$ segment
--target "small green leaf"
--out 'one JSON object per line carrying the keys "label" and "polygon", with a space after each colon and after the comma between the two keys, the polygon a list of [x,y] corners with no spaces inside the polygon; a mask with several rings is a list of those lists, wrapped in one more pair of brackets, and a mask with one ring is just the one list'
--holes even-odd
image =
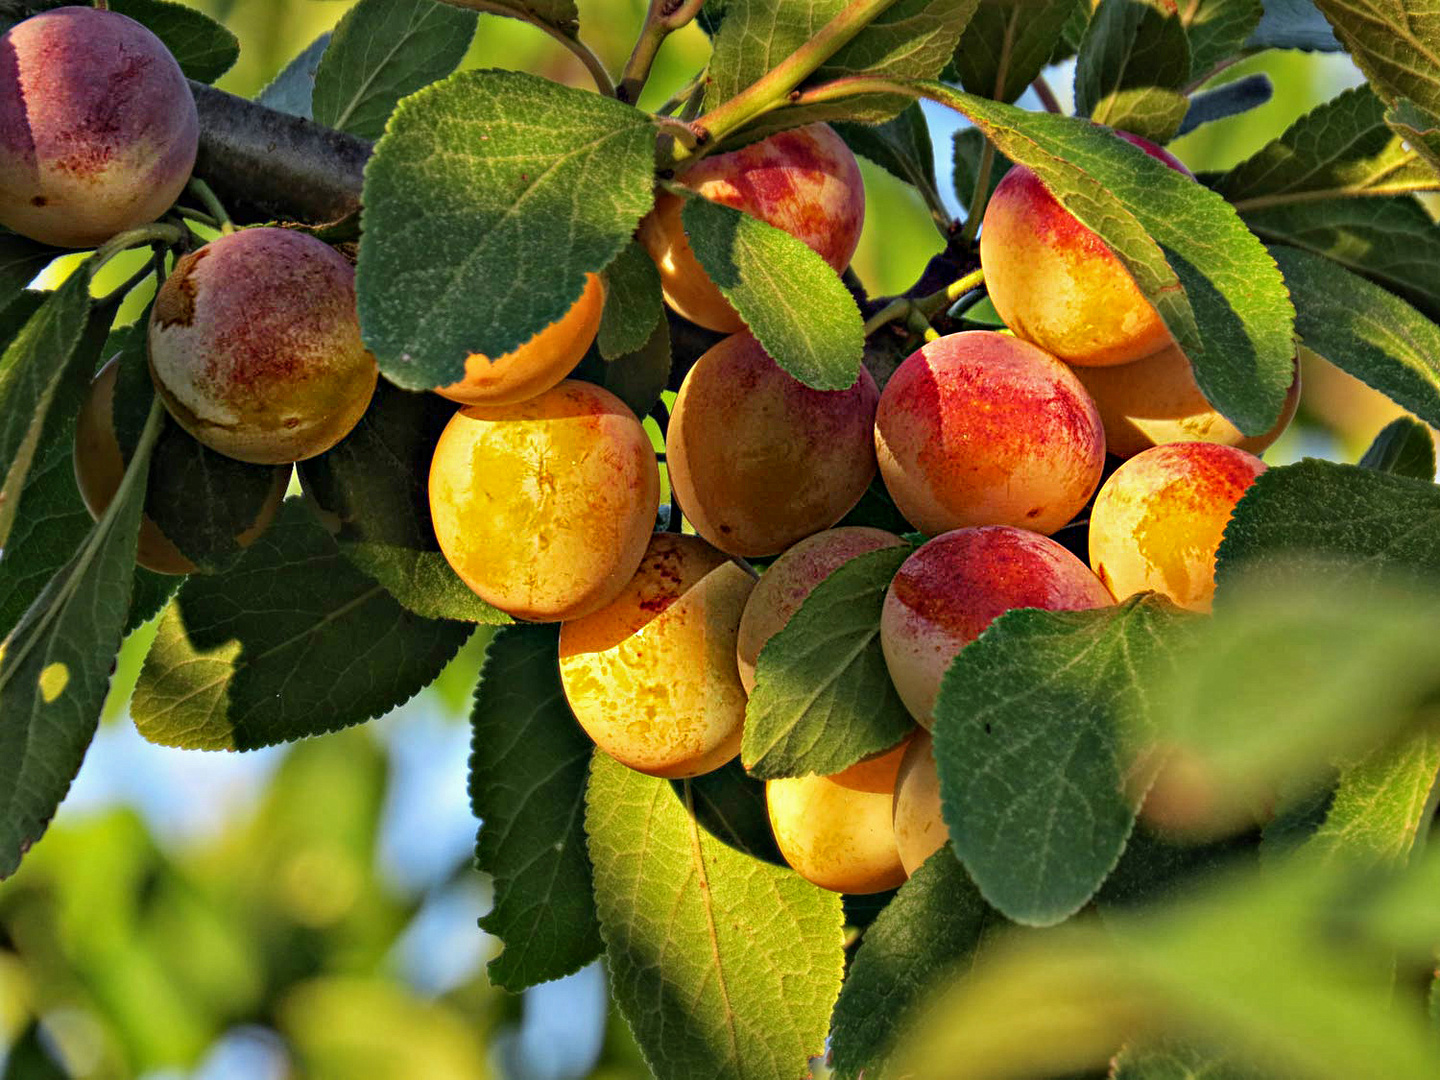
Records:
{"label": "small green leaf", "polygon": [[1385,120],[1392,130],[1409,144],[1434,173],[1440,173],[1440,120],[1435,113],[1421,108],[1411,101],[1402,98],[1386,111]]}
{"label": "small green leaf", "polygon": [[741,757],[749,773],[764,778],[836,773],[868,755],[892,747],[915,727],[890,680],[879,640],[880,615],[891,579],[913,549],[900,546],[869,552],[849,560],[814,589],[783,629],[761,649],[756,668],[756,682],[747,705]]}
{"label": "small green leaf", "polygon": [[1127,774],[1132,764],[1122,737],[1153,722],[1149,679],[1170,670],[1189,619],[1163,599],[1148,593],[1116,607],[1077,612],[1013,611],[1001,616],[958,656],[945,675],[935,709],[935,752],[944,813],[953,846],[986,900],[1015,922],[1047,926],[1067,918],[1091,899],[1117,863],[1131,831],[1143,786]]}
{"label": "small green leaf", "polygon": [[614,360],[643,349],[655,335],[657,324],[664,321],[664,308],[658,271],[644,248],[632,239],[602,274],[607,292],[597,340],[598,350],[605,360]]}
{"label": "small green leaf", "polygon": [[270,108],[306,119],[313,119],[313,93],[318,67],[331,39],[331,31],[325,31],[289,62],[255,97],[257,102]]}
{"label": "small green leaf", "polygon": [[1258,73],[1237,79],[1211,90],[1191,95],[1183,121],[1175,133],[1177,137],[1187,134],[1204,124],[1236,116],[1268,103],[1273,97],[1274,87],[1267,75]]}
{"label": "small green leaf", "polygon": [[357,288],[363,336],[390,380],[409,389],[428,389],[460,380],[467,355],[503,356],[563,315],[583,292],[586,273],[602,271],[629,242],[640,219],[653,204],[655,127],[648,115],[611,99],[517,72],[463,72],[414,94],[399,105],[366,170]]}
{"label": "small green leaf", "polygon": [[1277,246],[1271,250],[1297,303],[1296,333],[1305,345],[1389,397],[1429,424],[1440,424],[1440,328],[1402,299],[1327,259],[1302,250]]}
{"label": "small green leaf", "polygon": [[1398,476],[1421,480],[1434,480],[1436,476],[1436,449],[1432,434],[1426,426],[1409,417],[1400,417],[1390,423],[1377,435],[1358,464],[1363,467]]}
{"label": "small green leaf", "polygon": [[1080,47],[1075,72],[1076,111],[1101,123],[1162,143],[1171,139],[1186,114],[1188,103],[1181,89],[1188,80],[1192,64],[1187,35],[1176,7],[1161,0],[1102,0],[1090,23]]}
{"label": "small green leaf", "polygon": [[1315,5],[1332,25],[1335,35],[1381,98],[1392,104],[1405,97],[1427,112],[1440,112],[1440,53],[1435,48],[1436,35],[1435,12],[1427,2],[1412,0],[1315,0]]}
{"label": "small green leaf", "polygon": [[178,590],[185,579],[183,576],[159,574],[136,565],[130,608],[124,631],[127,638],[137,629],[157,616]]}
{"label": "small green leaf", "polygon": [[212,83],[232,67],[239,55],[240,48],[238,40],[232,32],[198,9],[168,0],[111,0],[110,9],[134,19],[146,26],[160,39],[175,58],[186,76],[207,83]]}
{"label": "small green leaf", "polygon": [[111,507],[70,561],[53,577],[0,646],[0,879],[13,874],[26,850],[41,836],[77,773],[99,721],[129,608],[143,493],[143,474],[161,415],[155,411],[136,455],[137,469],[123,482]]}
{"label": "small green leaf", "polygon": [[1238,53],[1260,24],[1266,5],[1260,0],[1198,0],[1180,5],[1180,15],[1189,39],[1192,77],[1198,79],[1210,73],[1217,65]]}
{"label": "small green leaf", "polygon": [[970,93],[1005,102],[1014,102],[1041,73],[1055,51],[1065,28],[1078,4],[1076,0],[982,0],[960,40],[946,78],[952,72],[959,83]]}
{"label": "small green leaf", "polygon": [[844,961],[840,896],[815,888],[790,871],[756,860],[711,837],[696,821],[689,792],[679,799],[666,781],[634,772],[600,752],[593,759],[585,813],[596,899],[614,997],[653,1073],[671,1080],[794,1080],[805,1073],[808,1059],[823,1052],[829,1014],[839,991]]}
{"label": "small green leaf", "polygon": [[274,523],[224,578],[189,577],[165,612],[132,700],[132,713],[143,736],[162,745],[204,749],[249,749],[336,730],[372,719],[407,700],[435,678],[473,630],[471,624],[423,619],[403,609],[384,589],[353,567],[300,499],[286,501]]}
{"label": "small green leaf", "polygon": [[1258,49],[1268,48],[1328,52],[1342,52],[1342,47],[1325,18],[1315,5],[1314,0],[1264,0],[1264,15],[1247,43],[1247,48]]}
{"label": "small green leaf", "polygon": [[935,853],[910,877],[864,935],[837,1002],[832,1021],[832,1057],[835,1074],[843,1080],[880,1074],[908,1015],[923,1002],[940,975],[971,957],[985,936],[1004,920],[984,901],[948,846]]}
{"label": "small green leaf", "polygon": [[433,0],[362,0],[343,15],[319,63],[313,83],[313,116],[319,123],[369,139],[379,138],[398,100],[453,72],[467,51],[479,16]]}
{"label": "small green leaf", "polygon": [[726,206],[697,197],[688,199],[681,214],[685,233],[703,269],[744,320],[763,348],[782,368],[805,385],[818,390],[847,390],[856,380],[864,345],[863,323],[853,296],[830,266],[804,242],[767,223]]}
{"label": "small green leaf", "polygon": [[1256,864],[1256,850],[1252,839],[1244,836],[1212,843],[1200,843],[1167,837],[1148,829],[1142,819],[1136,826],[1117,865],[1096,896],[1096,905],[1102,913],[1108,915],[1116,910],[1141,908],[1161,901],[1182,899],[1191,894],[1202,881],[1224,872]]}
{"label": "small green leaf", "polygon": [[654,325],[650,338],[636,351],[608,360],[602,358],[597,348],[592,347],[572,374],[572,378],[585,380],[608,389],[623,401],[642,420],[655,406],[668,384],[672,367],[672,353],[669,321],[662,317]]}
{"label": "small green leaf", "polygon": [[1247,225],[1264,241],[1298,248],[1329,259],[1401,296],[1433,318],[1440,318],[1440,226],[1435,225],[1420,204],[1411,196],[1388,196],[1376,198],[1329,199],[1273,206],[1243,213]]}
{"label": "small green leaf", "polygon": [[341,540],[341,549],[352,564],[385,588],[389,594],[409,611],[429,619],[440,619],[499,626],[513,623],[512,618],[479,598],[456,574],[441,552],[373,542]]}
{"label": "small green leaf", "polygon": [[1386,123],[1385,105],[1370,88],[1364,86],[1346,91],[1299,118],[1281,134],[1214,182],[1215,188],[1245,212],[1288,203],[1359,195],[1380,196],[1435,190],[1440,180]]}
{"label": "small green leaf", "polygon": [[479,925],[505,942],[505,949],[487,965],[490,982],[512,992],[571,973],[598,955],[602,948],[592,891],[592,872],[584,832],[585,793],[593,745],[570,712],[559,680],[557,628],[551,624],[507,627],[496,633],[487,650],[473,710],[469,792],[473,814],[482,821],[476,844],[476,867],[494,878],[495,902]]}

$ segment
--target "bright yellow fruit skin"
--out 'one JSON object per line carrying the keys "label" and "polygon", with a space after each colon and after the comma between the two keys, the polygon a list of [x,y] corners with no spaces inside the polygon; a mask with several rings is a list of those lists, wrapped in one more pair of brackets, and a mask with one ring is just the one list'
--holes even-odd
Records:
{"label": "bright yellow fruit skin", "polygon": [[428,481],[432,520],[442,552],[460,577],[484,600],[519,619],[538,621],[574,619],[603,607],[618,595],[634,573],[652,533],[659,500],[658,466],[648,435],[625,404],[599,386],[568,380],[534,398],[507,406],[471,406],[460,409],[443,431],[435,449]]}
{"label": "bright yellow fruit skin", "polygon": [[466,361],[464,379],[435,389],[437,393],[458,403],[497,405],[523,401],[549,389],[566,377],[582,359],[596,337],[602,316],[606,293],[601,278],[593,273],[588,275],[582,295],[561,318],[512,351],[493,361],[482,354],[471,354]]}
{"label": "bright yellow fruit skin", "polygon": [[1183,608],[1209,612],[1214,590],[1215,556],[1231,514],[1243,494],[1266,467],[1260,459],[1240,449],[1208,443],[1171,443],[1142,452],[1117,469],[1101,488],[1092,507],[1089,540],[1091,566],[1117,600],[1148,590],[1158,591]]}
{"label": "bright yellow fruit skin", "polygon": [[720,767],[739,753],[746,701],[733,661],[735,637],[743,608],[755,581],[751,574],[697,537],[660,532],[652,538],[634,577],[605,608],[562,625],[560,636],[560,673],[567,700],[578,721],[600,748],[627,766],[650,775],[671,778],[696,776]]}
{"label": "bright yellow fruit skin", "polygon": [[907,876],[912,874],[935,852],[949,842],[949,832],[942,816],[938,774],[933,753],[933,737],[927,732],[921,730],[909,744],[900,766],[894,794],[893,822],[898,851]]}

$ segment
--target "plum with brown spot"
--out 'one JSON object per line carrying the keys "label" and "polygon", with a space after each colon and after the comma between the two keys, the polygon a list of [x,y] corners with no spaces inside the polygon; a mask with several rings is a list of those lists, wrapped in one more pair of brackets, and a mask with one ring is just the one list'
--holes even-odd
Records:
{"label": "plum with brown spot", "polygon": [[432,521],[442,552],[460,577],[482,599],[517,618],[538,622],[578,618],[611,603],[633,576],[650,539],[659,502],[659,468],[648,435],[628,407],[610,392],[588,383],[567,380],[532,399],[504,406],[468,406],[457,411],[441,434],[432,459],[428,487]]}
{"label": "plum with brown spot", "polygon": [[1076,367],[1074,371],[1097,405],[1104,427],[1107,453],[1125,460],[1151,447],[1176,442],[1199,441],[1234,446],[1255,454],[1263,452],[1283,434],[1297,411],[1301,392],[1301,374],[1297,355],[1293,379],[1276,423],[1261,435],[1246,436],[1208,401],[1195,379],[1191,363],[1179,346],[1171,346],[1153,355],[1124,365],[1101,367]]}
{"label": "plum with brown spot", "polygon": [[436,392],[447,399],[463,404],[501,405],[525,400],[553,387],[570,374],[583,357],[598,333],[606,296],[601,277],[591,272],[579,297],[563,316],[511,351],[493,360],[482,354],[472,354],[466,358],[464,376],[457,382],[436,388]]}
{"label": "plum with brown spot", "polygon": [[198,147],[198,116],[191,90],[179,66],[160,39],[141,24],[119,13],[87,7],[62,7],[26,18],[0,37],[0,224],[32,239],[61,247],[95,247],[116,234],[155,221],[174,201],[189,180]]}
{"label": "plum with brown spot", "polygon": [[906,879],[891,820],[896,777],[908,740],[893,749],[832,776],[809,776],[771,780],[766,783],[767,809],[777,844],[787,863],[808,881],[827,890],[854,895],[874,893],[897,887]]}
{"label": "plum with brown spot", "polygon": [[1216,553],[1235,505],[1266,467],[1258,457],[1238,448],[1200,442],[1161,445],[1134,456],[1113,473],[1098,493],[1091,513],[1089,544],[1091,565],[1117,600],[1152,589],[1191,611],[1209,612],[1213,598]]}
{"label": "plum with brown spot", "polygon": [[[856,159],[844,141],[826,124],[816,123],[775,134],[734,151],[707,156],[679,176],[679,182],[699,196],[749,214],[802,240],[839,273],[847,267],[859,242],[864,219],[865,199],[863,181]],[[745,330],[744,322],[703,270],[685,235],[681,216],[686,197],[662,190],[651,213],[642,221],[638,236],[656,264],[667,301],[678,314],[702,326],[727,334]]]}
{"label": "plum with brown spot", "polygon": [[265,226],[224,235],[179,260],[157,295],[148,328],[151,375],[171,415],[194,437],[217,452],[251,463],[274,464],[300,461],[330,449],[355,427],[371,399],[378,375],[377,363],[361,341],[356,305],[354,268],[343,256],[317,238],[292,230]]}
{"label": "plum with brown spot", "polygon": [[901,699],[918,722],[928,730],[934,723],[933,711],[943,675],[963,647],[976,638],[1001,614],[1015,608],[1037,608],[1055,611],[1081,610],[1112,605],[1113,601],[1105,586],[1080,560],[1052,539],[1010,525],[956,529],[924,544],[901,565],[886,594],[880,622],[880,640],[889,674]]}
{"label": "plum with brown spot", "polygon": [[[1003,321],[1016,335],[1079,367],[1129,363],[1169,346],[1173,340],[1163,320],[1111,249],[1052,195],[1033,171],[1022,165],[1012,167],[994,191],[985,211],[980,239],[980,255],[989,296]],[[1186,177],[1191,175],[1182,163],[1162,147],[1127,132],[1114,133]]]}
{"label": "plum with brown spot", "polygon": [[698,537],[659,532],[652,537],[636,573],[611,602],[596,612],[562,624],[559,643],[561,681],[572,712],[599,748],[627,766],[650,775],[671,778],[696,776],[721,767],[739,752],[745,712],[745,695],[733,663],[734,643],[743,608],[755,581],[750,573]]}
{"label": "plum with brown spot", "polygon": [[674,405],[667,434],[667,465],[678,506],[700,535],[728,554],[750,557],[775,555],[807,536],[833,525],[859,501],[875,472],[875,456],[871,436],[878,394],[873,378],[862,368],[851,388],[840,391],[811,390],[780,368],[749,333],[730,335],[702,355],[684,378]]}
{"label": "plum with brown spot", "polygon": [[900,364],[880,397],[874,433],[880,473],[900,512],[920,530],[933,535],[956,528],[992,524],[1015,525],[1048,535],[1064,526],[1084,506],[1099,484],[1104,464],[1105,446],[1100,414],[1071,369],[1041,349],[1012,337],[987,330],[949,335],[927,344]]}

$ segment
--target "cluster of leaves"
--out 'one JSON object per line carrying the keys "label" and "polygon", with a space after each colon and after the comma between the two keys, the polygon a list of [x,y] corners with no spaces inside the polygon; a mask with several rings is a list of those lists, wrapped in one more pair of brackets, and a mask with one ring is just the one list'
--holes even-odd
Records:
{"label": "cluster of leaves", "polygon": [[[416,391],[457,380],[468,353],[504,354],[568,310],[592,272],[608,280],[605,322],[583,371],[646,416],[689,358],[673,343],[654,268],[632,238],[657,185],[698,155],[816,119],[834,121],[855,150],[916,187],[963,249],[976,222],[952,230],[936,195],[933,150],[916,98],[947,104],[973,123],[955,139],[957,195],[977,215],[1005,160],[1024,164],[1119,256],[1190,357],[1205,394],[1245,432],[1269,429],[1291,383],[1296,340],[1440,426],[1440,234],[1414,195],[1440,189],[1440,62],[1421,4],[1243,0],[732,0],[706,8],[712,60],[675,118],[518,72],[454,73],[482,9],[523,18],[582,51],[573,2],[363,0],[260,94],[261,104],[378,141],[365,180],[358,274],[361,327],[386,379],[362,425],[336,450],[299,468],[304,489],[257,544],[234,550],[222,486],[176,525],[182,550],[203,570],[176,584],[132,568],[148,468],[205,469],[198,452],[161,454],[164,429],[143,377],[121,380],[132,478],[93,528],[69,476],[74,414],[97,360],[119,351],[126,371],[143,372],[143,334],[111,328],[117,298],[90,299],[97,258],[45,296],[24,287],[57,253],[11,236],[0,238],[0,568],[0,875],[9,874],[55,812],[94,732],[122,636],[164,609],[130,709],[145,736],[173,746],[244,749],[331,731],[377,716],[430,683],[478,624],[507,622],[457,583],[430,533],[423,478],[443,406]],[[951,842],[885,904],[852,905],[806,884],[778,862],[765,818],[761,779],[835,771],[895,742],[910,722],[888,682],[876,639],[880,602],[904,550],[861,556],[823,583],[760,657],[740,763],[676,785],[631,773],[590,749],[559,692],[554,627],[506,626],[490,645],[475,704],[471,796],[482,825],[476,859],[495,880],[496,903],[483,925],[507,943],[490,975],[515,991],[606,955],[616,1000],[659,1076],[793,1077],[827,1040],[841,1075],[897,1073],[980,1075],[999,1062],[1040,1073],[1102,1065],[1121,1040],[1147,1027],[1205,1039],[1128,1048],[1117,1074],[1136,1080],[1215,1065],[1216,1034],[1264,1062],[1317,1077],[1358,1075],[1354,1045],[1373,1047],[1387,1077],[1429,1076],[1436,1060],[1419,1023],[1385,1010],[1389,983],[1353,966],[1414,964],[1436,945],[1433,856],[1346,917],[1364,958],[1321,950],[1350,881],[1337,866],[1403,867],[1434,819],[1440,751],[1434,732],[1440,501],[1428,432],[1407,421],[1387,431],[1359,467],[1308,463],[1267,472],[1240,505],[1220,555],[1216,617],[1198,621],[1147,597],[1094,613],[1010,612],[960,655],[937,704],[936,751]],[[816,389],[849,387],[867,347],[857,299],[808,247],[754,218],[693,198],[683,220],[698,259],[778,363]],[[1238,55],[1270,48],[1345,48],[1370,79],[1301,119],[1232,171],[1190,182],[1090,121],[1168,138],[1266,99],[1264,78],[1207,86]],[[1052,927],[1089,908],[1114,913],[1107,929],[1041,930],[992,959],[936,1028],[967,1033],[963,1053],[941,1035],[901,1040],[914,1008],[1003,926]],[[235,39],[199,14],[161,0],[112,0],[161,34],[194,79],[214,79],[235,59]],[[1152,782],[1157,801],[1208,823],[1238,821],[1259,801],[1280,808],[1262,836],[1181,849],[1136,821]],[[1222,884],[1209,904],[1126,913],[1225,863],[1297,858],[1252,899]],[[1051,62],[1074,55],[1076,118],[1012,104]],[[1089,1020],[1066,1060],[1031,1060],[1050,1004],[1081,1002]],[[874,922],[848,957],[845,921]],[[1265,996],[1304,995],[1305,1009],[1277,1011]],[[1265,945],[1291,950],[1255,979]]]}

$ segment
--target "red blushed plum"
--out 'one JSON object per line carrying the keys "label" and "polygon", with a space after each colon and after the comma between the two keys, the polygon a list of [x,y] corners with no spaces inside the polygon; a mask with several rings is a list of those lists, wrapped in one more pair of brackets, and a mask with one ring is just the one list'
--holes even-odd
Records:
{"label": "red blushed plum", "polygon": [[876,471],[871,435],[878,393],[874,380],[863,368],[849,390],[829,392],[810,389],[782,370],[747,332],[727,337],[702,355],[685,377],[672,410],[667,438],[669,476],[679,507],[700,535],[728,554],[750,557],[775,555],[801,539],[833,525],[858,502]]}
{"label": "red blushed plum", "polygon": [[[1126,363],[1152,354],[1173,343],[1163,320],[1110,248],[1054,198],[1031,169],[1016,165],[999,183],[986,208],[980,240],[980,256],[990,297],[1003,322],[1020,338],[1033,342],[1068,363],[1085,367]],[[1187,177],[1190,172],[1169,152],[1135,135],[1115,133]]]}
{"label": "red blushed plum", "polygon": [[198,116],[190,88],[177,62],[157,36],[134,20],[112,11],[76,6],[46,11],[16,24],[0,40],[0,224],[34,240],[63,247],[95,247],[117,233],[154,221],[172,204],[188,182],[198,148]]}
{"label": "red blushed plum", "polygon": [[992,524],[1014,525],[1047,534],[1064,526],[1086,503],[1101,479],[1105,450],[1101,417],[1072,370],[1039,348],[1009,336],[986,330],[950,335],[930,343],[904,361],[887,384],[877,409],[875,439],[881,476],[902,514],[920,530],[932,535],[961,527]]}
{"label": "red blushed plum", "polygon": [[1286,397],[1281,415],[1272,429],[1258,436],[1246,436],[1207,401],[1195,379],[1190,361],[1176,345],[1148,357],[1121,366],[1078,368],[1074,371],[1093,399],[1104,424],[1107,451],[1116,457],[1129,458],[1153,446],[1185,441],[1198,441],[1234,446],[1259,455],[1283,434],[1296,413],[1301,393],[1301,376],[1297,357],[1294,379]]}
{"label": "red blushed plum", "polygon": [[896,777],[905,744],[831,777],[810,776],[772,780],[765,784],[768,812],[776,842],[787,863],[808,881],[827,890],[855,895],[878,892],[899,886],[906,879],[891,821]]}
{"label": "red blushed plum", "polygon": [[1091,514],[1089,541],[1091,565],[1117,600],[1149,589],[1161,593],[1182,607],[1208,613],[1214,593],[1215,555],[1232,512],[1245,492],[1266,467],[1258,457],[1237,448],[1191,441],[1156,447],[1136,455],[1113,473],[1097,495]]}
{"label": "red blushed plum", "polygon": [[1060,544],[1027,530],[1006,526],[957,529],[925,543],[903,564],[890,585],[881,613],[880,640],[888,671],[900,697],[916,720],[927,729],[933,727],[933,709],[943,676],[960,649],[979,636],[996,617],[1013,608],[1038,608],[1055,611],[1087,609],[1112,605],[1113,599],[1097,576]]}
{"label": "red blushed plum", "polygon": [[435,389],[442,397],[464,404],[506,404],[525,400],[553,387],[568,375],[581,360],[597,335],[605,303],[605,290],[601,278],[593,273],[588,275],[585,287],[579,298],[562,317],[510,352],[494,360],[480,354],[472,354],[466,359],[465,374],[460,381]]}
{"label": "red blushed plum", "polygon": [[949,831],[943,819],[938,774],[933,752],[933,737],[922,730],[909,744],[900,764],[894,792],[893,821],[897,847],[907,875],[912,875],[933,854],[949,841]]}
{"label": "red blushed plum", "polygon": [[298,231],[269,227],[226,234],[180,259],[156,296],[148,331],[150,371],[163,401],[176,421],[199,441],[222,454],[257,464],[282,464],[318,455],[338,443],[357,424],[373,393],[378,375],[377,363],[361,342],[356,305],[354,267],[328,244]]}
{"label": "red blushed plum", "polygon": [[635,575],[614,600],[595,613],[563,624],[559,638],[560,672],[566,698],[578,721],[600,748],[629,767],[654,776],[675,778],[695,776],[719,768],[739,752],[747,700],[733,663],[735,637],[744,605],[754,584],[753,575],[697,537],[660,533],[652,537]]}
{"label": "red blushed plum", "polygon": [[765,643],[783,628],[816,586],[841,565],[860,554],[903,543],[897,536],[883,530],[865,527],[842,527],[818,533],[792,546],[766,570],[750,597],[740,624],[737,646],[739,673],[747,694],[754,689],[756,661]]}
{"label": "red blushed plum", "polygon": [[[862,176],[853,153],[829,125],[817,123],[776,134],[735,151],[707,156],[680,176],[680,182],[701,197],[743,211],[802,240],[839,273],[847,267],[859,241],[864,218],[865,199]],[[659,269],[664,295],[675,312],[702,326],[727,334],[744,330],[745,324],[703,270],[685,236],[681,215],[685,197],[661,191],[652,212],[642,221],[638,236]]]}
{"label": "red blushed plum", "polygon": [[478,596],[516,618],[540,622],[577,618],[610,604],[634,574],[652,533],[659,501],[659,469],[648,435],[628,407],[613,394],[592,384],[568,380],[534,398],[507,406],[471,406],[460,409],[441,433],[432,460],[428,487],[433,527],[447,561]]}

